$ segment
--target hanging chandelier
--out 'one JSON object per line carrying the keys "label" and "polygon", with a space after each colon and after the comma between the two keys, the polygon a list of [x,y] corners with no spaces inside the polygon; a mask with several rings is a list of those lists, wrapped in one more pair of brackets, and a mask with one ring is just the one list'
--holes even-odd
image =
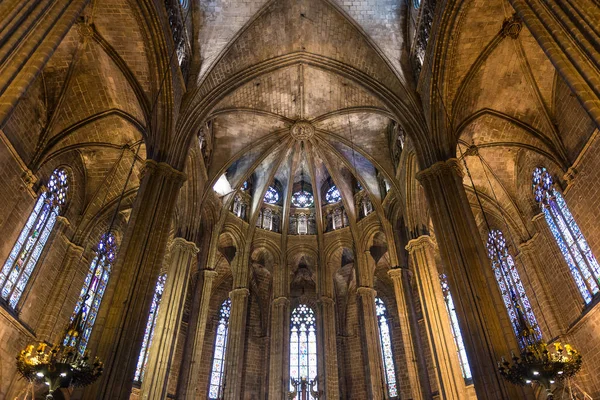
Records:
{"label": "hanging chandelier", "polygon": [[[40,342],[36,345],[30,344],[17,355],[17,369],[24,379],[32,383],[44,384],[48,386],[47,400],[54,399],[53,395],[57,390],[78,387],[84,387],[93,383],[102,375],[103,365],[97,357],[90,364],[88,352],[79,353],[76,346],[66,345],[64,340],[51,346],[44,342]],[[83,306],[68,328],[65,337],[78,338],[81,334],[81,330],[83,311]]]}

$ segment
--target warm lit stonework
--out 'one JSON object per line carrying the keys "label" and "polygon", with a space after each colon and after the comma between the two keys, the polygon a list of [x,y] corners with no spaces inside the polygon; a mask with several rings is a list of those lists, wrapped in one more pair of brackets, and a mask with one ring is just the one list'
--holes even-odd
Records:
{"label": "warm lit stonework", "polygon": [[[367,400],[546,400],[548,388],[555,398],[600,399],[600,62],[600,4],[590,0],[2,0],[0,10],[0,399],[46,399],[49,389],[54,399]],[[556,355],[563,351],[584,362],[572,379],[566,366],[545,389],[499,370],[498,362],[526,350],[531,343]],[[58,363],[65,368],[85,356],[101,376],[83,387],[44,383],[53,372],[32,369],[42,358],[51,365],[51,343],[73,359]]]}

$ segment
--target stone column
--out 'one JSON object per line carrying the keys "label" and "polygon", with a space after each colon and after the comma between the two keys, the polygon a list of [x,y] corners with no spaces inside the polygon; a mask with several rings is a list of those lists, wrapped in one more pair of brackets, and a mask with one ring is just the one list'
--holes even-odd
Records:
{"label": "stone column", "polygon": [[379,340],[379,328],[376,317],[375,302],[376,292],[373,288],[364,286],[357,288],[359,312],[360,329],[363,349],[365,356],[366,382],[367,391],[369,398],[374,400],[383,399],[385,391],[384,388],[385,384],[383,380],[382,371],[382,358]]}
{"label": "stone column", "polygon": [[324,377],[324,382],[319,381],[319,390],[324,390],[325,398],[332,399],[337,399],[340,397],[339,390],[338,368],[337,349],[336,319],[335,314],[335,303],[332,298],[325,296],[321,296],[319,304],[322,330],[322,340],[324,352],[324,373],[319,374]]}
{"label": "stone column", "polygon": [[503,334],[498,311],[495,307],[493,290],[486,278],[485,271],[491,269],[482,240],[463,186],[462,171],[457,158],[436,163],[417,174],[425,192],[435,229],[436,237],[442,259],[448,273],[448,279],[453,291],[457,314],[467,352],[470,360],[475,388],[479,400],[528,398],[522,390],[505,382],[497,370],[497,361],[511,354],[511,349],[517,350],[516,340],[509,344]]}
{"label": "stone column", "polygon": [[89,387],[84,396],[86,398],[120,400],[129,400],[133,378],[157,279],[163,262],[176,201],[179,190],[185,178],[184,174],[165,163],[158,163],[152,160],[147,160],[141,184],[134,204],[127,231],[121,245],[113,271],[116,282],[112,282],[114,293],[111,304],[101,304],[109,310],[96,353],[105,364],[105,371],[99,382]]}
{"label": "stone column", "polygon": [[165,398],[167,394],[169,373],[177,345],[177,340],[184,310],[187,291],[190,278],[190,270],[197,265],[197,254],[199,250],[195,244],[177,236],[171,244],[170,262],[167,272],[166,284],[161,300],[153,339],[149,352],[149,356],[141,388],[142,399],[161,400]]}
{"label": "stone column", "polygon": [[511,4],[523,21],[557,70],[600,129],[600,55],[598,51],[600,47],[600,38],[596,30],[600,15],[598,6],[586,1],[536,0],[508,0]]}
{"label": "stone column", "polygon": [[245,357],[245,338],[249,290],[246,288],[237,288],[230,291],[231,307],[231,313],[229,321],[229,325],[227,347],[225,358],[224,389],[224,399],[229,400],[238,400],[242,398],[243,369]]}
{"label": "stone column", "polygon": [[270,335],[270,349],[269,382],[269,399],[282,399],[286,397],[289,384],[286,379],[289,364],[287,355],[289,354],[289,300],[285,297],[278,297],[272,301]]}
{"label": "stone column", "polygon": [[395,297],[398,313],[398,319],[400,327],[400,332],[407,365],[406,369],[410,387],[411,393],[413,399],[422,399],[430,391],[424,388],[419,375],[418,360],[417,354],[409,317],[411,313],[411,309],[408,305],[407,296],[413,296],[407,284],[406,268],[396,268],[388,270],[388,274],[393,281]]}
{"label": "stone column", "polygon": [[2,64],[2,73],[0,73],[0,127],[4,125],[18,101],[36,78],[90,0],[6,0],[0,3],[0,64]]}
{"label": "stone column", "polygon": [[[199,289],[201,290],[199,304],[195,326],[195,330],[189,330],[188,334],[194,337],[188,336],[188,340],[180,372],[180,377],[177,391],[178,398],[192,400],[200,397],[205,392],[205,388],[199,388],[196,383],[199,378],[203,355],[204,339],[206,331],[209,311],[210,301],[214,279],[218,274],[216,271],[207,269],[200,272],[200,280],[197,284]],[[190,358],[186,358],[186,354],[190,354]],[[193,323],[191,322],[189,326],[192,327]],[[192,314],[192,321],[194,317]]]}
{"label": "stone column", "polygon": [[[435,261],[433,240],[427,234],[414,239],[410,240],[406,246],[415,272],[421,306],[428,340],[432,355],[441,399],[454,400],[460,400],[466,397],[464,379],[462,375],[456,347],[451,329],[451,324],[441,288],[439,274]],[[395,290],[397,286],[396,282],[399,278],[393,276]],[[397,275],[392,269],[389,273]]]}

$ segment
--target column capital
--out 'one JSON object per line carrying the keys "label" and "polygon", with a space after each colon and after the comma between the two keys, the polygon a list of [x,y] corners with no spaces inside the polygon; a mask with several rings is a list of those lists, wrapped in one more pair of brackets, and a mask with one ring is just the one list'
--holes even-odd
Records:
{"label": "column capital", "polygon": [[324,303],[322,304],[334,305],[335,303],[335,301],[330,297],[326,296],[322,296],[319,298],[319,302]]}
{"label": "column capital", "polygon": [[361,297],[365,297],[369,296],[376,297],[377,293],[376,290],[371,287],[362,286],[357,288],[357,292]]}
{"label": "column capital", "polygon": [[541,212],[532,217],[532,222],[536,223],[541,220],[545,220],[545,216],[543,212]]}
{"label": "column capital", "polygon": [[410,253],[428,247],[434,247],[434,242],[430,235],[422,235],[418,237],[410,240],[404,248]]}
{"label": "column capital", "polygon": [[187,179],[187,175],[183,172],[178,170],[167,163],[163,162],[158,162],[148,158],[145,162],[142,172],[142,177],[148,174],[160,173],[169,179],[172,179],[179,182],[181,185]]}
{"label": "column capital", "polygon": [[518,245],[520,252],[524,253],[528,253],[534,250],[535,243],[537,238],[540,235],[537,231],[532,237]]}
{"label": "column capital", "polygon": [[214,270],[208,269],[203,269],[205,270],[201,270],[201,272],[203,276],[204,279],[211,278],[209,279],[214,279],[218,274],[218,272]]}
{"label": "column capital", "polygon": [[451,158],[444,161],[439,161],[433,164],[427,168],[420,171],[416,173],[416,179],[421,182],[428,181],[439,175],[447,173],[454,173],[457,177],[462,178],[464,174],[460,161],[456,158]]}
{"label": "column capital", "polygon": [[403,273],[409,269],[401,267],[397,267],[388,270],[387,273],[389,277],[393,279],[392,280],[401,278]]}
{"label": "column capital", "polygon": [[187,251],[193,253],[194,255],[198,253],[200,251],[199,250],[195,243],[189,241],[181,237],[176,237],[171,241],[170,246],[171,250],[178,248],[184,251]]}
{"label": "column capital", "polygon": [[286,297],[278,297],[272,300],[272,304],[275,306],[288,305],[289,303],[289,299]]}
{"label": "column capital", "polygon": [[230,298],[233,299],[233,297],[245,297],[249,296],[249,290],[246,288],[236,288],[232,290],[229,293]]}

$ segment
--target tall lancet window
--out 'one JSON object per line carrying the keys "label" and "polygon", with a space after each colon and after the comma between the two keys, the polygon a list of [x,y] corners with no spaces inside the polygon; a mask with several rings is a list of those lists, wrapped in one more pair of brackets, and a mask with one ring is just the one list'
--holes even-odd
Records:
{"label": "tall lancet window", "polygon": [[387,309],[383,301],[378,296],[375,300],[376,314],[378,320],[379,328],[381,350],[388,394],[389,398],[398,398],[398,393],[396,377],[389,326]]}
{"label": "tall lancet window", "polygon": [[441,273],[440,278],[443,295],[450,321],[451,332],[456,346],[463,378],[467,381],[472,381],[472,376],[461,332],[455,307],[451,293],[447,276]]}
{"label": "tall lancet window", "polygon": [[68,175],[65,169],[59,168],[53,172],[48,182],[46,191],[40,195],[36,204],[0,272],[0,295],[12,309],[16,308],[19,300],[43,250],[47,240],[55,224],[57,218],[66,202],[68,190]]}
{"label": "tall lancet window", "polygon": [[224,369],[225,357],[228,335],[228,327],[231,309],[231,301],[228,297],[222,304],[219,313],[219,318],[216,332],[214,350],[208,398],[212,400],[223,398]]}
{"label": "tall lancet window", "polygon": [[545,168],[539,167],[533,171],[533,189],[535,197],[543,212],[546,220],[576,283],[586,304],[590,303],[594,295],[599,292],[600,267],[571,213],[565,201],[560,193],[554,186],[553,178]]}
{"label": "tall lancet window", "polygon": [[64,341],[65,345],[75,346],[80,354],[84,354],[86,348],[91,335],[92,331],[110,275],[112,266],[116,256],[117,248],[115,236],[111,232],[103,234],[97,246],[96,254],[90,265],[89,271],[86,277],[73,313],[71,319],[72,323],[77,317],[82,330],[81,335],[76,337],[67,334]]}
{"label": "tall lancet window", "polygon": [[[300,304],[292,311],[290,327],[290,378],[300,382],[300,378],[305,378],[310,382],[317,378],[317,354],[316,331],[316,321],[314,312],[308,305]],[[290,390],[294,389],[290,381]],[[308,399],[314,399],[310,393]],[[316,382],[314,388],[314,390],[317,390]]]}
{"label": "tall lancet window", "polygon": [[493,230],[489,232],[487,245],[488,255],[492,262],[492,266],[494,274],[502,295],[504,303],[517,338],[521,347],[524,348],[528,344],[521,333],[525,329],[524,324],[533,329],[537,340],[541,340],[542,336],[534,314],[515,265],[512,256],[509,254],[505,239],[501,231],[497,230]]}
{"label": "tall lancet window", "polygon": [[146,368],[149,354],[149,350],[151,345],[156,325],[160,302],[164,291],[166,279],[166,274],[161,274],[158,278],[151,306],[150,312],[148,317],[145,331],[134,378],[134,382],[142,382]]}

